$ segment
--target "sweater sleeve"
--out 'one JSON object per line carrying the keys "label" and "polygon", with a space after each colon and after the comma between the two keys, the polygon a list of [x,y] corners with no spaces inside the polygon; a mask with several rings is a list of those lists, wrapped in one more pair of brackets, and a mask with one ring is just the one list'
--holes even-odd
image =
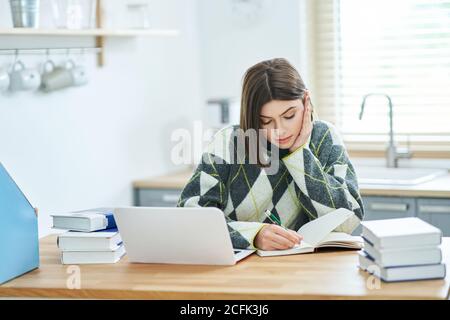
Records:
{"label": "sweater sleeve", "polygon": [[310,203],[310,216],[317,218],[338,208],[345,208],[353,211],[356,214],[334,230],[340,232],[351,233],[359,224],[363,218],[364,212],[362,200],[359,192],[356,174],[343,143],[336,129],[333,125],[327,123],[326,127],[316,140],[316,144],[308,142],[304,145],[282,159],[302,194],[302,200],[307,199]]}
{"label": "sweater sleeve", "polygon": [[[213,206],[225,211],[228,199],[228,190],[227,183],[230,170],[230,165],[224,162],[224,160],[210,153],[204,153],[201,162],[198,166],[183,190],[177,205],[179,207],[193,207],[200,206],[202,207]],[[254,246],[254,238],[264,225],[263,223],[242,221],[234,221],[225,214],[225,217],[232,243],[234,248],[245,249],[256,249]]]}

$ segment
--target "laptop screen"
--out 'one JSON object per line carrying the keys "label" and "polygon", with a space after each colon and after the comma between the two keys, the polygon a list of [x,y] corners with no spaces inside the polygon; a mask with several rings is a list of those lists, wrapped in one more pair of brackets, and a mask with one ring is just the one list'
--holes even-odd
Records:
{"label": "laptop screen", "polygon": [[33,207],[0,162],[0,262],[0,284],[38,267],[39,263],[38,229],[37,218]]}

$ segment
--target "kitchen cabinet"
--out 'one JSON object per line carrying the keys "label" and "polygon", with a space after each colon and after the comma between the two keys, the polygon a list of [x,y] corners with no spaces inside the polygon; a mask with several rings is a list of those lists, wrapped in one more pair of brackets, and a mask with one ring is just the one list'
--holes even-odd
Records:
{"label": "kitchen cabinet", "polygon": [[417,201],[417,216],[420,218],[441,229],[443,233],[443,236],[450,236],[450,199],[433,199],[419,198]]}
{"label": "kitchen cabinet", "polygon": [[[415,198],[404,197],[366,196],[367,197],[362,197],[365,210],[364,220],[369,220],[390,219],[397,218],[412,217],[416,216],[416,203]],[[362,230],[361,225],[353,231],[353,235],[360,235]]]}
{"label": "kitchen cabinet", "polygon": [[181,194],[182,189],[135,189],[134,194],[134,204],[137,206],[148,206],[171,207],[175,207]]}
{"label": "kitchen cabinet", "polygon": [[[443,233],[443,236],[450,236],[450,199],[432,198],[419,198],[397,197],[376,197],[370,196],[368,197],[363,197],[365,212],[364,220],[370,220],[387,219],[407,217],[417,217],[441,229]],[[353,233],[353,235],[360,235],[362,228],[360,225]]]}
{"label": "kitchen cabinet", "polygon": [[[393,196],[362,196],[365,210],[364,220],[373,220],[412,217],[418,217],[441,229],[444,236],[450,236],[450,198],[409,197]],[[135,186],[134,191],[134,205],[139,206],[150,206],[175,207],[181,194],[182,189],[178,187],[175,183],[168,183],[169,179],[165,179],[168,185],[164,187],[146,186]],[[360,226],[351,234],[356,235],[361,235],[362,227]],[[187,176],[182,178],[187,179]]]}

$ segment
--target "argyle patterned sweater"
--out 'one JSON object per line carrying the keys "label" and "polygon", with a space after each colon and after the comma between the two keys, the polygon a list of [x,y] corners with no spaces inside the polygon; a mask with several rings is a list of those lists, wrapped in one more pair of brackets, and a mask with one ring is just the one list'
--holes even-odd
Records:
{"label": "argyle patterned sweater", "polygon": [[[203,154],[202,159],[181,194],[177,206],[182,207],[203,206],[212,206],[221,209],[224,213],[232,242],[234,248],[255,249],[254,238],[265,223],[271,223],[264,212],[268,209],[288,228],[296,231],[304,224],[338,208],[346,208],[355,212],[354,216],[335,229],[335,231],[350,233],[358,226],[364,215],[363,203],[359,192],[356,174],[337,129],[330,123],[316,119],[313,123],[313,130],[306,144],[290,154],[287,149],[279,149],[278,170],[269,174],[266,168],[250,163],[237,163],[231,159],[229,146],[233,139],[233,133],[240,127],[236,125],[226,127],[215,134],[213,140]],[[267,155],[271,156],[269,146]]]}

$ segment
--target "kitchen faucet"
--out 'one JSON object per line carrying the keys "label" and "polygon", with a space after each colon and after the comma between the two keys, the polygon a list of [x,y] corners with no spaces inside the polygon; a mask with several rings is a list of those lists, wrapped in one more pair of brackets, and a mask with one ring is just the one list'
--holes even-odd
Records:
{"label": "kitchen faucet", "polygon": [[403,158],[411,158],[412,154],[408,148],[404,151],[398,151],[396,146],[394,142],[393,121],[393,106],[392,101],[389,95],[381,93],[370,93],[365,95],[362,102],[361,107],[359,118],[361,120],[363,115],[366,99],[370,96],[378,95],[379,96],[383,96],[388,99],[389,107],[389,123],[390,127],[389,134],[389,144],[386,151],[386,166],[389,168],[398,168],[398,159]]}

